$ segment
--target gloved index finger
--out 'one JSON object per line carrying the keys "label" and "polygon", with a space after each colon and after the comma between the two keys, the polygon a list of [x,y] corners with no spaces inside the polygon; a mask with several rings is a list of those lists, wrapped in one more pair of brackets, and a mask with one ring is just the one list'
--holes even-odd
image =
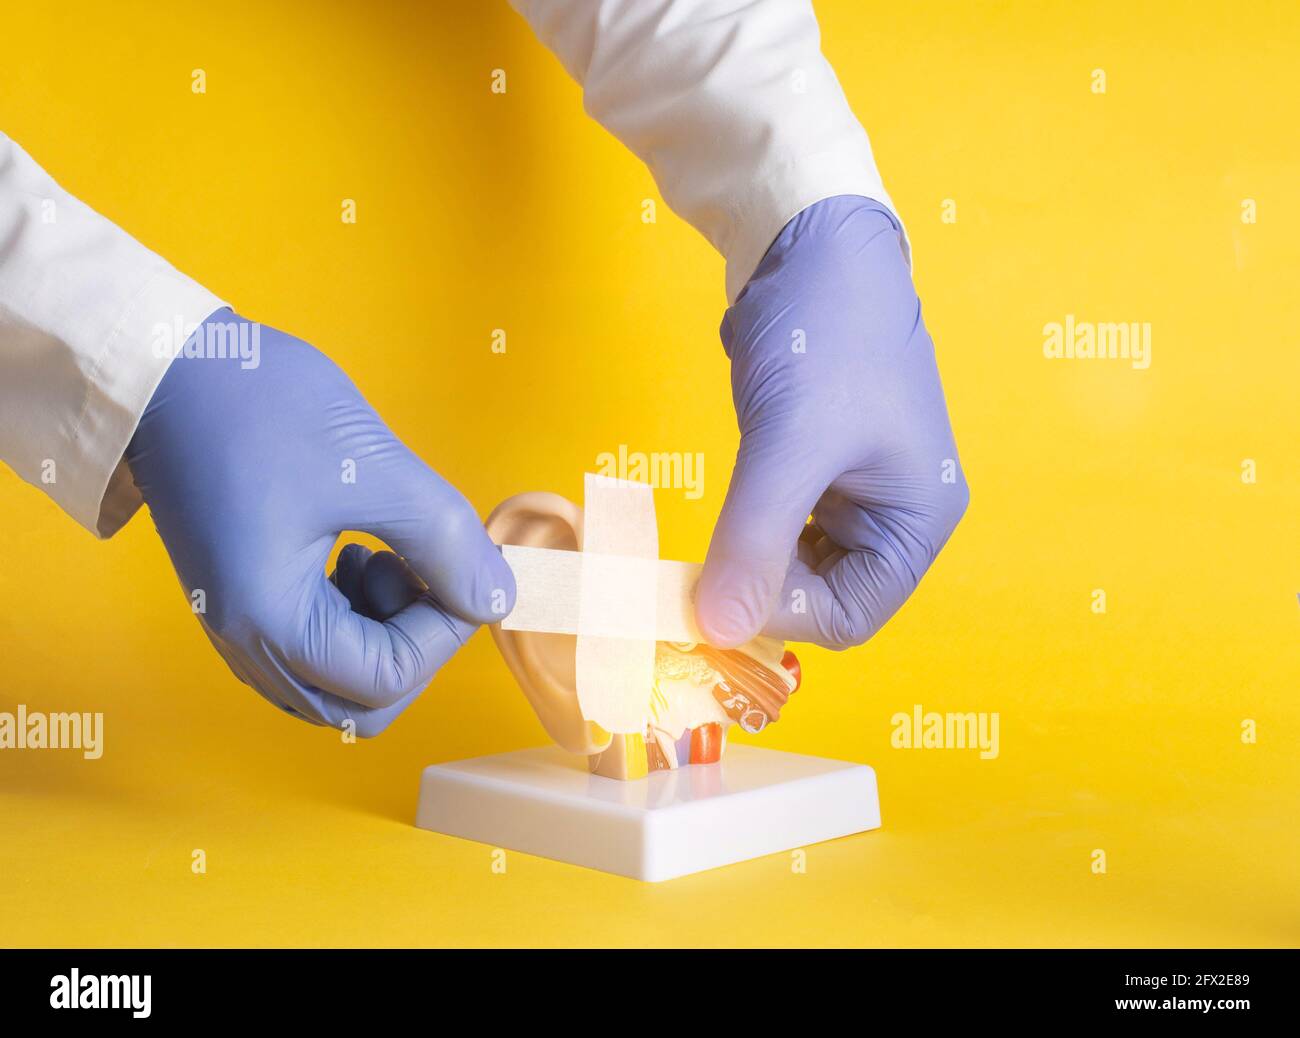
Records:
{"label": "gloved index finger", "polygon": [[387,542],[427,586],[430,594],[442,606],[462,619],[479,623],[497,623],[514,607],[515,580],[498,547],[490,540],[480,520],[463,495],[417,459],[412,459],[417,468],[404,490],[386,503],[384,514],[361,517],[359,527]]}
{"label": "gloved index finger", "polygon": [[819,549],[820,560],[814,565],[802,559],[790,565],[778,602],[763,630],[764,635],[785,640],[811,642],[834,650],[864,644],[898,611],[915,589],[921,575],[899,551],[877,549],[848,551]]}

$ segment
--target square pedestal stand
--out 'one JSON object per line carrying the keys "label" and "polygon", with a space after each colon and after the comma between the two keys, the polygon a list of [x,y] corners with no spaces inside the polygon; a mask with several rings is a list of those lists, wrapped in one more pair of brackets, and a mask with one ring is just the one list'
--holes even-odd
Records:
{"label": "square pedestal stand", "polygon": [[694,765],[626,782],[589,774],[582,759],[554,747],[522,750],[429,766],[423,771],[416,824],[421,828],[647,881],[661,881],[880,827],[875,771],[866,765],[733,744],[719,765]]}

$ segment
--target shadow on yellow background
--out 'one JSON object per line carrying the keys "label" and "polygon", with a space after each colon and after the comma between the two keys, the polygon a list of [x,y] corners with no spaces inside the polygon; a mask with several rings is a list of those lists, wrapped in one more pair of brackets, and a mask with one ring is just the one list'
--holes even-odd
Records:
{"label": "shadow on yellow background", "polygon": [[[1299,245],[1300,15],[1293,4],[862,4],[818,2],[825,44],[912,237],[917,276],[974,498],[969,515],[910,604],[870,645],[841,655],[804,647],[805,689],[763,744],[873,763],[880,777],[884,830],[808,849],[806,874],[780,855],[654,887],[512,853],[496,875],[487,848],[412,828],[419,770],[428,763],[540,743],[544,735],[483,632],[382,739],[357,745],[285,717],[235,681],[199,631],[146,514],[100,544],[12,475],[0,480],[5,563],[0,568],[0,709],[104,711],[105,755],[91,762],[72,751],[0,751],[0,945],[380,944],[1295,945],[1300,938],[1300,700]],[[721,260],[664,206],[647,226],[640,203],[658,196],[646,170],[582,112],[580,92],[504,3],[230,4],[14,6],[0,36],[0,125],[70,190],[252,317],[301,335],[340,362],[394,430],[481,510],[525,488],[581,495],[581,475],[603,450],[703,451],[704,497],[658,493],[663,556],[701,559],[726,487],[737,436],[717,327],[723,307]],[[892,748],[890,718],[915,707],[1000,714],[1000,754]],[[1152,365],[1045,359],[1043,326],[1065,320],[1151,323]],[[357,200],[358,223],[340,222],[341,199]],[[489,92],[494,68],[507,70],[507,94]],[[194,68],[206,70],[207,94],[190,92]],[[493,329],[507,331],[506,354],[491,352]]]}

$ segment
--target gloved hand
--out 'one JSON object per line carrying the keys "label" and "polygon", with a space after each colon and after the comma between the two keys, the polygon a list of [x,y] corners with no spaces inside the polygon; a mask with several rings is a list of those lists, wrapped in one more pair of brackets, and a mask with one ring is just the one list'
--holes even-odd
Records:
{"label": "gloved hand", "polygon": [[[468,502],[399,441],[335,364],[308,344],[263,325],[257,367],[235,358],[177,356],[149,403],[126,454],[127,462],[187,593],[202,590],[200,623],[237,678],[292,715],[340,728],[350,718],[361,736],[378,734],[410,703],[480,623],[500,621],[514,604],[514,577]],[[344,530],[366,531],[382,539],[400,555],[368,567],[368,551],[355,544],[344,549],[333,583],[323,572],[332,547]],[[245,325],[251,344],[254,325],[226,311],[210,317],[208,324]]]}
{"label": "gloved hand", "polygon": [[901,607],[950,535],[969,502],[929,338],[901,245],[901,232],[886,208],[866,198],[840,195],[814,204],[786,224],[721,324],[721,338],[732,365],[732,384],[741,437],[733,477],[712,539],[697,595],[697,619],[705,636],[721,648],[739,645],[759,633],[841,649],[867,641]]}

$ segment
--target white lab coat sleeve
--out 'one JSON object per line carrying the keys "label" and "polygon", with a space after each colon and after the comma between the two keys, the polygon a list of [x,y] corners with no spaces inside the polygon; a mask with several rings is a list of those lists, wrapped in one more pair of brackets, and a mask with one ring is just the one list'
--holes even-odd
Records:
{"label": "white lab coat sleeve", "polygon": [[819,28],[809,0],[510,0],[583,88],[585,109],[648,164],[666,204],[704,234],[725,258],[727,301],[734,301],[774,238],[792,217],[820,199],[842,194],[865,195],[894,210],[877,171],[867,134],[854,116],[831,67],[821,53]]}
{"label": "white lab coat sleeve", "polygon": [[142,500],[122,457],[143,412],[180,343],[167,338],[162,328],[190,329],[226,304],[59,187],[18,144],[0,132],[0,457],[22,478],[47,492],[63,510],[99,537],[112,536],[138,508]]}

